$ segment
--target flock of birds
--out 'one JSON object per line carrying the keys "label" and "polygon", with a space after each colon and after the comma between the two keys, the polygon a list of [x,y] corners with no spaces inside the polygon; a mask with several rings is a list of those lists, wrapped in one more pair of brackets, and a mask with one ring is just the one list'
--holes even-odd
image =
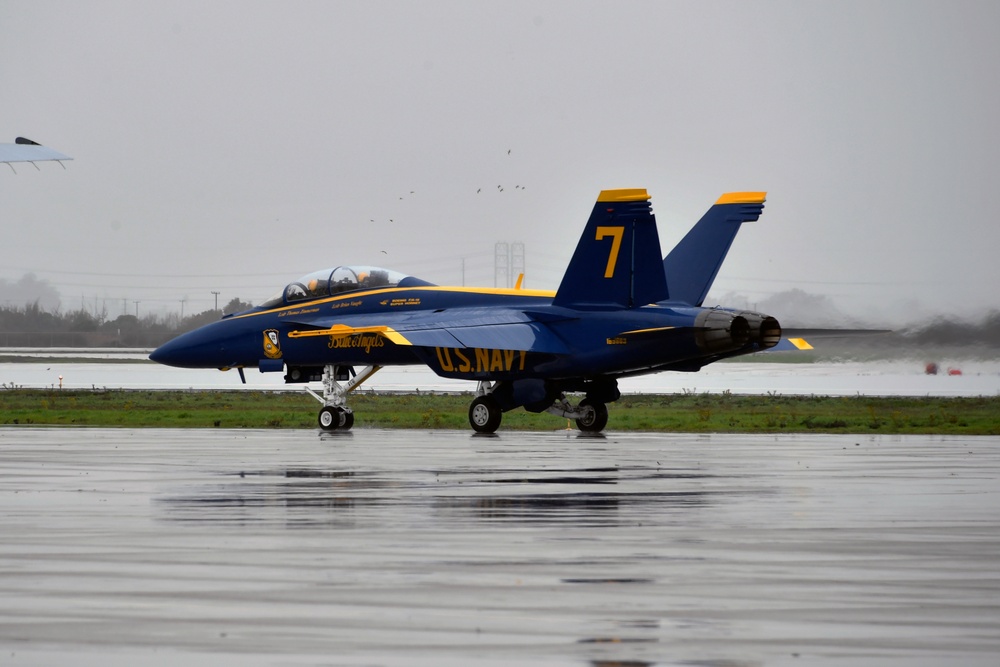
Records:
{"label": "flock of birds", "polygon": [[[411,190],[406,194],[397,197],[400,202],[417,193],[413,190]],[[503,184],[498,184],[496,187],[496,193],[504,193],[508,188],[505,188]],[[517,191],[525,191],[526,187],[517,183],[512,190]],[[481,194],[483,191],[483,187],[478,187],[475,194]],[[378,218],[370,218],[368,222],[373,223],[378,222]],[[395,223],[395,218],[387,218],[388,223]],[[512,150],[508,149],[505,155],[509,156],[512,154]],[[388,254],[386,250],[381,250],[381,254]]]}

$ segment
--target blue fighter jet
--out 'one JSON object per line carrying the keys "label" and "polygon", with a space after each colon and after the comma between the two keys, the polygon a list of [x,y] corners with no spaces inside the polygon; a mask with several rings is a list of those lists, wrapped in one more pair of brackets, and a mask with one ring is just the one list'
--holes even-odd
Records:
{"label": "blue fighter jet", "polygon": [[609,418],[606,404],[619,399],[618,378],[667,371],[695,371],[717,360],[773,348],[783,335],[775,317],[743,310],[702,305],[740,225],[760,218],[766,196],[763,192],[725,193],[666,257],[662,258],[655,219],[646,189],[602,190],[557,291],[445,287],[386,269],[369,266],[339,266],[305,275],[256,308],[232,315],[171,340],[149,355],[153,361],[177,367],[239,369],[256,367],[262,372],[284,372],[286,383],[322,382],[322,395],[306,388],[322,405],[318,419],[322,430],[350,430],[355,418],[347,400],[349,393],[385,365],[424,364],[442,377],[464,379],[478,383],[468,418],[475,432],[492,433],[500,426],[503,413],[520,407],[573,419],[582,431],[603,431]]}

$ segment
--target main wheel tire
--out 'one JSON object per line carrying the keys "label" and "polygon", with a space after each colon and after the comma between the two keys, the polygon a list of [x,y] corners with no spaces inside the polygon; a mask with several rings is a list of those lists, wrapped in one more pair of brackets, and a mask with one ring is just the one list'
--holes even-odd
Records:
{"label": "main wheel tire", "polygon": [[343,421],[341,425],[340,429],[345,431],[349,430],[353,427],[354,421],[354,416],[353,412],[349,411],[343,411]]}
{"label": "main wheel tire", "polygon": [[576,420],[576,424],[581,431],[588,432],[600,432],[606,427],[608,419],[608,411],[606,405],[601,402],[585,399],[580,402],[579,406],[584,412],[584,416]]}
{"label": "main wheel tire", "polygon": [[476,397],[472,403],[469,410],[469,422],[473,429],[478,433],[494,433],[498,428],[502,419],[502,411],[494,398],[489,395]]}
{"label": "main wheel tire", "polygon": [[341,408],[330,406],[325,406],[320,411],[318,417],[318,422],[321,429],[325,431],[333,431],[341,428],[345,421],[345,414]]}

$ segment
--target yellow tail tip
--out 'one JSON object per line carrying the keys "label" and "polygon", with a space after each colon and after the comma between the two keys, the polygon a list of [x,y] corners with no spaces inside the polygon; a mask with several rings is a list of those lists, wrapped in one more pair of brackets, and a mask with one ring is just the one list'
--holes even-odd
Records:
{"label": "yellow tail tip", "polygon": [[732,192],[724,194],[717,200],[716,204],[759,203],[764,203],[766,196],[766,192]]}

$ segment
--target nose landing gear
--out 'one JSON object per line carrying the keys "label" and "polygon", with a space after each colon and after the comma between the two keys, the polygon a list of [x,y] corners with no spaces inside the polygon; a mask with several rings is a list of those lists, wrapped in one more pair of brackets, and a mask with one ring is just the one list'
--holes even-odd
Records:
{"label": "nose landing gear", "polygon": [[[375,365],[368,366],[359,373],[355,373],[353,367],[326,365],[323,372],[323,392],[322,396],[306,387],[306,391],[323,404],[318,416],[318,424],[323,431],[351,430],[354,422],[354,413],[347,405],[346,396],[383,367]],[[348,381],[341,385],[344,380]]]}
{"label": "nose landing gear", "polygon": [[354,418],[353,412],[341,407],[325,406],[320,411],[318,417],[318,421],[320,428],[326,431],[343,430],[348,430],[353,426]]}

